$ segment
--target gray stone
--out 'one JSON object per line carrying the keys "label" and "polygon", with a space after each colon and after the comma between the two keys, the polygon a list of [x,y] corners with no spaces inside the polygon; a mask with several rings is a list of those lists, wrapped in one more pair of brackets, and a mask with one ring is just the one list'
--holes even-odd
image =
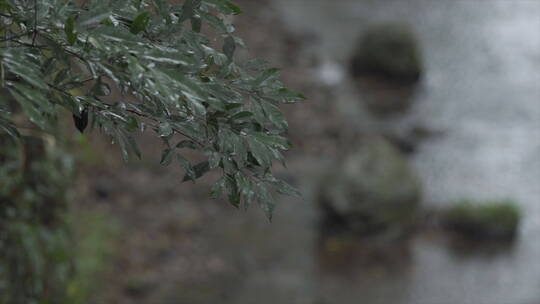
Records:
{"label": "gray stone", "polygon": [[395,147],[382,137],[369,136],[363,139],[360,144],[349,152],[338,165],[334,167],[322,181],[320,189],[319,201],[325,217],[340,223],[345,228],[352,231],[365,234],[383,230],[404,231],[413,224],[418,211],[421,194],[421,186],[419,180],[405,158]]}
{"label": "gray stone", "polygon": [[422,60],[418,43],[414,33],[410,27],[405,24],[393,23],[386,23],[370,27],[362,36],[352,58],[351,67],[351,72],[353,77],[371,76],[377,76],[393,82],[402,83],[415,83],[420,79],[423,69]]}

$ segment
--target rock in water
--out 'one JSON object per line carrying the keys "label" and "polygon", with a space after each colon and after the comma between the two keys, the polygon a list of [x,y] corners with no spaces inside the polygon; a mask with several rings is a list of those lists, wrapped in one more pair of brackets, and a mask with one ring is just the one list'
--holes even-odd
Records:
{"label": "rock in water", "polygon": [[320,189],[319,201],[326,223],[362,235],[388,231],[401,235],[409,229],[414,223],[418,210],[421,194],[421,188],[419,180],[401,153],[382,137],[371,137],[363,139],[359,146],[346,155],[342,162],[337,166],[323,179]]}
{"label": "rock in water", "polygon": [[373,26],[367,30],[361,38],[352,58],[351,67],[351,75],[356,78],[364,76],[376,76],[392,82],[404,84],[412,84],[418,82],[422,74],[423,68],[419,46],[413,31],[406,24],[391,23],[387,23]]}

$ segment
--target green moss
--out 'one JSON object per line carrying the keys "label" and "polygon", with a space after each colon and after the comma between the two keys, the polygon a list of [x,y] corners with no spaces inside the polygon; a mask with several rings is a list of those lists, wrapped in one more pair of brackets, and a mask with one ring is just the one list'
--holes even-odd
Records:
{"label": "green moss", "polygon": [[466,236],[481,239],[512,239],[515,235],[522,216],[519,207],[514,201],[508,200],[479,202],[475,202],[467,200],[463,200],[446,210],[444,217],[444,222],[446,226],[453,230],[461,233]]}
{"label": "green moss", "polygon": [[370,27],[363,35],[352,59],[352,73],[354,77],[369,75],[378,75],[393,81],[409,83],[413,83],[419,80],[423,70],[422,58],[416,37],[412,29],[407,24],[393,23],[386,23]]}

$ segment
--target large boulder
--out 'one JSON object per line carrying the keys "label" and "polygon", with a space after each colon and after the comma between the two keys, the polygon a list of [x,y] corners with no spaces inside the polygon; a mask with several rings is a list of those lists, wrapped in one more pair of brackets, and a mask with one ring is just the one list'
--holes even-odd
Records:
{"label": "large boulder", "polygon": [[351,59],[350,72],[358,87],[361,91],[362,100],[369,111],[378,116],[384,116],[402,113],[409,109],[414,99],[418,83],[423,73],[423,64],[419,45],[414,33],[407,25],[396,23],[387,23],[370,27],[361,37]]}
{"label": "large boulder", "polygon": [[420,79],[423,69],[423,65],[418,42],[412,29],[405,24],[393,23],[386,23],[369,27],[361,38],[352,58],[351,67],[351,72],[353,77],[372,76],[376,76],[392,82],[410,84],[415,83]]}
{"label": "large boulder", "polygon": [[415,221],[418,210],[421,194],[420,182],[404,156],[391,144],[383,138],[378,136],[363,139],[361,143],[344,157],[342,161],[329,172],[323,179],[320,186],[319,201],[324,219],[323,223],[362,235],[371,234],[386,231],[390,231],[399,235],[411,228]]}

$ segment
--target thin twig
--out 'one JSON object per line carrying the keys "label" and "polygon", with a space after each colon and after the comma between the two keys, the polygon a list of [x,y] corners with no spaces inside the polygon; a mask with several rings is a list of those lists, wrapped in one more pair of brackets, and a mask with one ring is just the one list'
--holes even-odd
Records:
{"label": "thin twig", "polygon": [[[159,120],[155,118],[131,109],[126,109],[127,112],[134,114],[138,116],[143,117],[150,120],[155,122],[157,123],[161,122]],[[203,148],[205,147],[205,145],[201,143],[196,139],[175,128],[173,128],[174,131],[188,138]],[[66,91],[54,85],[50,84],[48,84],[48,86],[68,96],[73,96],[73,95]],[[109,104],[108,104],[100,100],[101,104],[105,105],[107,110],[109,110],[114,106]],[[156,126],[152,127],[158,128],[157,124]]]}
{"label": "thin twig", "polygon": [[12,41],[16,39],[27,35],[31,33],[32,32],[27,32],[23,33],[9,37],[9,38],[7,37],[3,39],[0,40],[0,44],[2,42]]}
{"label": "thin twig", "polygon": [[[20,46],[36,48],[42,49],[46,49],[48,47],[44,45],[35,45],[28,43],[23,42],[18,40],[12,40],[10,41],[19,44]],[[14,46],[9,46],[12,47]]]}
{"label": "thin twig", "polygon": [[[160,122],[159,120],[147,115],[143,113],[140,113],[137,111],[129,109],[126,109],[126,111],[145,118],[158,123]],[[203,148],[205,147],[205,145],[201,143],[196,139],[173,127],[172,129],[176,132],[182,135],[191,140],[198,145]],[[154,126],[152,127],[158,128],[158,126]]]}
{"label": "thin twig", "polygon": [[35,45],[35,41],[37,36],[37,21],[38,9],[37,0],[34,0],[34,29],[32,41],[32,46]]}

